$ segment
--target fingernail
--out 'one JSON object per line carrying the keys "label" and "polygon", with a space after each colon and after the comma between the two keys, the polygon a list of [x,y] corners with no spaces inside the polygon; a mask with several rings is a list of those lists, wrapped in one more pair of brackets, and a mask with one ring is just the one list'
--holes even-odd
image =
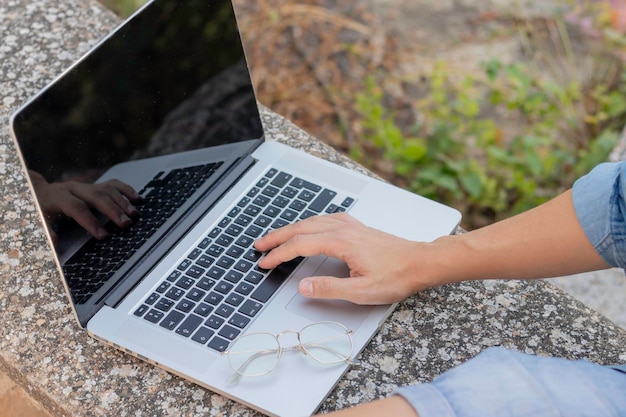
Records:
{"label": "fingernail", "polygon": [[313,285],[311,281],[307,280],[302,280],[299,285],[299,290],[302,295],[305,296],[309,297],[313,295]]}
{"label": "fingernail", "polygon": [[120,220],[124,225],[128,225],[132,223],[132,221],[127,215],[123,214],[120,215]]}
{"label": "fingernail", "polygon": [[100,227],[96,229],[97,235],[97,236],[99,239],[103,239],[107,237],[108,237],[108,233],[104,228]]}

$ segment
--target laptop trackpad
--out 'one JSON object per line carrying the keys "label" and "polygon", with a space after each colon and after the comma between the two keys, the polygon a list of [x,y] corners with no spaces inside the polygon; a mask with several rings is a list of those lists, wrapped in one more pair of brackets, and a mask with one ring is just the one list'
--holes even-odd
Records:
{"label": "laptop trackpad", "polygon": [[[372,306],[364,306],[341,300],[327,300],[309,299],[297,293],[287,305],[286,310],[315,321],[337,321],[355,332],[374,307]],[[349,276],[349,270],[346,264],[334,258],[327,258],[312,275],[315,276],[334,276],[344,278]]]}

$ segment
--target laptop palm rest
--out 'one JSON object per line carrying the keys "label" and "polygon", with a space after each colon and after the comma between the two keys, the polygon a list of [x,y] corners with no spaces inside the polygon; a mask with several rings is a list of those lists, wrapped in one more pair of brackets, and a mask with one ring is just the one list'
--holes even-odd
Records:
{"label": "laptop palm rest", "polygon": [[[359,305],[346,301],[340,300],[329,300],[309,299],[297,293],[287,305],[286,310],[314,321],[335,321],[344,325],[353,331],[357,330],[375,306]],[[327,258],[317,269],[312,275],[315,276],[334,276],[343,278],[349,277],[350,273],[347,265],[343,262],[334,258]]]}

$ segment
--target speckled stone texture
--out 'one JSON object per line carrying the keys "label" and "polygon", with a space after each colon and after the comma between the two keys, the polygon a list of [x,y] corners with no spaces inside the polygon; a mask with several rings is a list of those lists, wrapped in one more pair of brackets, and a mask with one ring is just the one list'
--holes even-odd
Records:
{"label": "speckled stone texture", "polygon": [[[256,412],[93,340],[74,321],[14,148],[9,134],[8,119],[17,106],[52,79],[119,21],[97,3],[87,0],[17,0],[0,2],[0,121],[0,185],[3,197],[0,202],[0,319],[4,329],[0,342],[0,368],[34,397],[53,415],[74,416],[255,416]],[[626,362],[626,333],[599,314],[545,282],[486,281],[446,286],[421,293],[401,303],[361,355],[362,365],[350,370],[322,405],[321,411],[334,410],[387,395],[399,385],[428,381],[444,371],[467,360],[489,346],[502,346],[530,353],[586,359],[603,364]],[[278,140],[355,169],[361,168],[267,109],[263,109],[263,119],[269,140]]]}

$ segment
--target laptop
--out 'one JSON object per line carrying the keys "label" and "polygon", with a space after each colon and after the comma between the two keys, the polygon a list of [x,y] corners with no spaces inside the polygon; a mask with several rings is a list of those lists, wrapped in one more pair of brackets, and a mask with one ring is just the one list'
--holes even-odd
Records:
{"label": "laptop", "polygon": [[[297,294],[298,280],[310,275],[348,276],[347,266],[337,260],[320,256],[294,260],[269,271],[259,268],[256,261],[263,255],[255,250],[252,242],[269,230],[312,216],[345,211],[366,224],[407,239],[429,241],[452,232],[461,220],[459,211],[265,138],[231,0],[155,0],[146,4],[22,107],[11,117],[11,130],[48,235],[77,322],[95,338],[270,416],[305,416],[313,413],[354,361],[322,365],[295,351],[286,350],[272,372],[256,377],[243,376],[233,383],[233,367],[224,351],[244,335],[260,332],[278,334],[287,330],[298,331],[313,323],[338,322],[350,330],[353,344],[350,359],[356,358],[395,306],[361,306],[342,301],[309,300]],[[128,227],[119,227],[93,207],[90,212],[108,232],[108,239],[95,239],[74,218],[48,209],[62,193],[43,193],[34,178],[44,178],[47,184],[94,187],[118,182],[131,186],[143,197],[136,205],[139,214]]]}

